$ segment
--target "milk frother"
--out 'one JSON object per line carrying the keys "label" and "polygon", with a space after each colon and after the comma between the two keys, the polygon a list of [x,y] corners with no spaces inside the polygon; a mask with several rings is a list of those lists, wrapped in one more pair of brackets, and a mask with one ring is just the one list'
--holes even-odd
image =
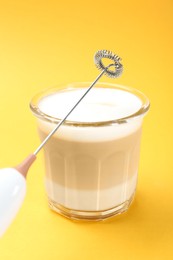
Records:
{"label": "milk frother", "polygon": [[[2,236],[16,215],[22,204],[26,193],[26,179],[27,173],[30,167],[35,160],[37,155],[42,148],[48,141],[51,137],[58,129],[77,106],[101,77],[104,74],[112,78],[116,78],[121,75],[123,70],[123,66],[120,62],[120,57],[110,51],[106,50],[101,50],[95,53],[94,60],[97,68],[101,70],[101,72],[78,101],[70,110],[63,119],[61,119],[54,129],[53,129],[39,146],[34,152],[34,153],[29,155],[24,161],[17,166],[13,168],[8,168],[0,169],[0,236]],[[108,59],[113,62],[107,66],[104,65],[103,59]],[[114,70],[109,69],[114,66]]]}

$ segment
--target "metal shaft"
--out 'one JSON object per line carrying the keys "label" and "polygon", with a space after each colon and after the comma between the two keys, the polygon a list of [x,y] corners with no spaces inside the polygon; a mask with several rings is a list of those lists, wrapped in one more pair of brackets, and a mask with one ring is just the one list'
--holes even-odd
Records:
{"label": "metal shaft", "polygon": [[71,113],[77,106],[81,101],[87,94],[96,83],[102,76],[108,68],[112,66],[116,66],[115,64],[111,64],[109,65],[103,70],[102,71],[97,77],[95,80],[90,86],[84,94],[77,102],[67,114],[64,118],[60,120],[60,121],[56,126],[48,135],[39,146],[36,150],[35,149],[34,155],[37,155],[42,148],[47,142],[51,137],[58,129],[64,122]]}

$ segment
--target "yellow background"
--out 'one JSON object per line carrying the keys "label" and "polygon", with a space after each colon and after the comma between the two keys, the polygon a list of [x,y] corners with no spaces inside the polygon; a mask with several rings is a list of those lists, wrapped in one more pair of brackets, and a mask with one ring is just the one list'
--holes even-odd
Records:
{"label": "yellow background", "polygon": [[151,109],[144,121],[139,172],[139,180],[135,200],[128,212],[111,220],[101,223],[78,223],[65,219],[48,209],[43,182],[44,170],[42,156],[38,156],[36,163],[31,168],[27,182],[27,196],[18,216],[0,241],[0,259],[5,260],[68,259],[125,259],[129,260],[142,259],[173,259],[173,169],[172,165],[173,125],[172,105],[173,99],[173,50],[173,4],[172,0],[120,1],[90,0],[84,1],[32,0],[24,1],[20,0],[6,1],[0,0],[0,150],[0,168],[15,165],[36,148],[39,143],[36,130],[35,122],[28,105],[32,96],[37,92],[45,88],[54,86],[58,84],[79,81],[92,81],[99,74],[93,63],[93,54],[100,49],[109,49],[121,56],[124,67],[124,72],[121,78],[114,80],[103,77],[101,81],[106,81],[131,86],[143,91],[149,98],[151,102]]}

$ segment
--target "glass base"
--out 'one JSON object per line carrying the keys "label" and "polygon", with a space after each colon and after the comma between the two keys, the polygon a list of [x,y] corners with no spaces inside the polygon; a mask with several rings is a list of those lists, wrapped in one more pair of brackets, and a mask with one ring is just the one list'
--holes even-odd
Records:
{"label": "glass base", "polygon": [[106,219],[122,213],[126,211],[127,211],[133,200],[134,196],[134,193],[130,198],[130,199],[125,201],[124,203],[120,204],[115,207],[108,209],[100,211],[85,211],[70,209],[63,206],[53,201],[49,198],[48,199],[49,208],[56,212],[63,216],[73,220],[95,221],[101,221],[106,220]]}

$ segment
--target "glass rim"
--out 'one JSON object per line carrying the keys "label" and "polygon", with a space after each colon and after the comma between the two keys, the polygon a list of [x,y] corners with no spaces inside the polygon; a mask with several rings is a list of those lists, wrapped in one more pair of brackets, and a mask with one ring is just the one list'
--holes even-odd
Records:
{"label": "glass rim", "polygon": [[[104,126],[116,124],[121,124],[129,122],[129,120],[139,117],[144,116],[148,111],[150,107],[150,103],[148,98],[140,91],[134,88],[117,84],[102,82],[95,84],[94,88],[106,88],[117,89],[125,91],[134,95],[139,98],[142,104],[141,105],[140,109],[133,113],[125,117],[123,117],[113,120],[94,122],[81,122],[69,120],[68,119],[63,123],[64,125],[75,126]],[[63,84],[55,87],[49,88],[46,89],[37,93],[31,100],[30,104],[30,108],[32,112],[36,117],[48,122],[54,123],[58,123],[63,118],[59,118],[51,116],[43,112],[39,109],[39,101],[43,98],[59,91],[66,90],[71,90],[77,88],[89,88],[92,82],[73,82],[75,83]]]}

